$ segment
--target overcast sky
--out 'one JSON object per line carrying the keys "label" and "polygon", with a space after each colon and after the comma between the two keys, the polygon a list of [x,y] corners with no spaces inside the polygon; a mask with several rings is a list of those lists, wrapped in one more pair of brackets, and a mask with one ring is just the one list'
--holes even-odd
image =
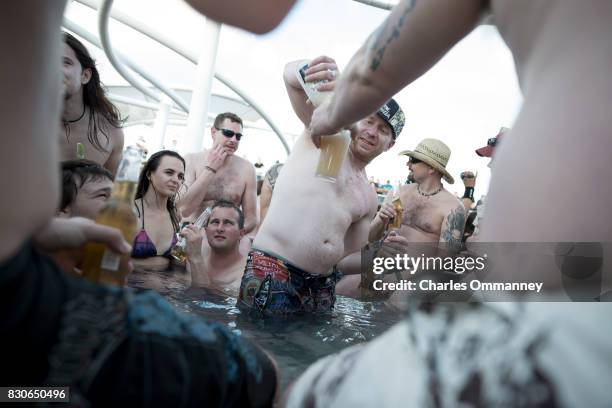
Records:
{"label": "overcast sky", "polygon": [[[395,96],[406,114],[406,125],[395,147],[372,162],[367,173],[383,181],[390,179],[393,183],[406,178],[405,158],[397,156],[398,151],[414,148],[421,139],[428,137],[439,138],[453,150],[448,169],[457,180],[450,192],[463,192],[458,175],[465,168],[479,171],[478,197],[485,191],[489,178],[488,160],[475,155],[474,150],[485,144],[487,139],[495,135],[501,126],[512,127],[522,101],[510,53],[494,26],[480,26],[457,45],[430,71]],[[277,29],[267,35],[259,36],[226,26],[222,28],[216,65],[216,70],[230,79],[257,101],[284,132],[299,134],[303,127],[291,109],[282,80],[282,71],[285,63],[296,59],[311,58],[324,54],[335,58],[342,70],[370,33],[384,20],[389,12],[348,0],[301,0]],[[114,8],[130,14],[144,23],[199,54],[203,42],[203,18],[179,0],[115,0]],[[111,40],[115,48],[127,55],[169,86],[190,88],[194,82],[195,66],[118,22],[111,26]],[[251,160],[262,159],[267,167],[276,160],[285,160],[284,150],[273,134],[253,133],[245,136],[238,152]],[[73,2],[68,8],[67,17],[97,34],[95,11]],[[90,48],[99,61],[103,81],[109,85],[126,83],[114,71],[101,52]],[[236,96],[230,91],[215,81],[212,92]],[[205,137],[205,146],[211,142]]]}

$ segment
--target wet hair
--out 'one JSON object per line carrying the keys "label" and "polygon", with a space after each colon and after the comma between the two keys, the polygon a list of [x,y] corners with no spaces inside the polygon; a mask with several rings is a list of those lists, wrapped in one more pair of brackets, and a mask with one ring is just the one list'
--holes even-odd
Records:
{"label": "wet hair", "polygon": [[[135,201],[138,199],[142,199],[151,185],[149,178],[150,174],[158,169],[162,158],[165,156],[175,157],[181,161],[185,168],[185,161],[183,157],[175,151],[169,150],[162,150],[153,154],[147,161],[141,170],[135,196]],[[175,231],[179,231],[179,224],[180,220],[177,214],[175,200],[176,196],[167,200],[167,209],[169,213],[173,227]],[[136,208],[140,216],[140,211],[136,205]]]}
{"label": "wet hair", "polygon": [[62,194],[60,206],[60,210],[65,209],[73,203],[77,195],[80,188],[87,183],[92,181],[96,181],[104,179],[113,180],[113,176],[107,169],[95,162],[83,159],[63,161],[61,164],[62,172]]}
{"label": "wet hair", "polygon": [[[95,61],[90,55],[85,46],[73,36],[67,32],[63,32],[63,37],[64,41],[74,52],[83,70],[90,69],[91,73],[91,77],[88,83],[83,85],[82,89],[84,105],[89,108],[87,137],[92,146],[96,149],[103,152],[108,152],[101,144],[98,136],[101,134],[109,141],[108,124],[116,128],[120,128],[124,121],[120,116],[118,108],[110,102],[106,96],[105,90],[101,82],[99,73],[96,67]],[[66,121],[64,125],[67,137],[69,137],[70,129]]]}
{"label": "wet hair", "polygon": [[232,122],[240,124],[241,127],[243,127],[243,123],[241,118],[235,114],[230,112],[226,112],[224,113],[218,114],[215,119],[213,125],[216,128],[220,128],[220,127],[225,119],[228,119]]}
{"label": "wet hair", "polygon": [[[244,215],[242,211],[239,206],[232,202],[227,200],[218,200],[212,205],[211,210],[211,214],[214,209],[218,207],[225,208],[233,208],[238,214],[238,225],[239,229],[243,229],[245,220]],[[206,226],[210,220],[209,216]]]}

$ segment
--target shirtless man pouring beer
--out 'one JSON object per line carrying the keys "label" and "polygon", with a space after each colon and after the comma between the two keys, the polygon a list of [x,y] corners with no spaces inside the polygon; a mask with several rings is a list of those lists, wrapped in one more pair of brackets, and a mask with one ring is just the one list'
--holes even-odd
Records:
{"label": "shirtless man pouring beer", "polygon": [[[366,165],[381,153],[392,147],[404,124],[404,114],[395,100],[389,100],[378,112],[359,121],[351,132],[348,150],[334,182],[315,176],[320,153],[306,129],[297,141],[278,178],[268,213],[259,230],[248,258],[241,286],[238,304],[241,308],[258,310],[266,314],[282,314],[303,311],[331,310],[335,300],[335,287],[338,276],[337,269],[343,271],[343,263],[360,259],[360,250],[367,242],[368,228],[377,208],[377,198],[369,184],[365,169]],[[296,73],[298,61],[286,65],[284,76],[286,87],[294,110],[306,127],[309,123],[313,108],[299,82]],[[319,57],[311,61],[305,73],[304,83],[312,83],[324,80],[330,81],[318,87],[320,92],[333,90],[337,69],[335,61],[328,57]]]}

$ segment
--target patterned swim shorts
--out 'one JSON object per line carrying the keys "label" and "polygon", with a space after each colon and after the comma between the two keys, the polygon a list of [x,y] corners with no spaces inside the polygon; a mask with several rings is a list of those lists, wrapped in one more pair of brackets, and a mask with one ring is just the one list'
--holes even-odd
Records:
{"label": "patterned swim shorts", "polygon": [[260,312],[266,315],[280,315],[301,312],[309,312],[328,311],[332,309],[335,302],[335,286],[341,274],[336,271],[329,275],[315,275],[302,270],[292,265],[284,259],[259,250],[254,249],[249,253],[241,283],[238,302],[238,307],[244,310],[251,310]]}

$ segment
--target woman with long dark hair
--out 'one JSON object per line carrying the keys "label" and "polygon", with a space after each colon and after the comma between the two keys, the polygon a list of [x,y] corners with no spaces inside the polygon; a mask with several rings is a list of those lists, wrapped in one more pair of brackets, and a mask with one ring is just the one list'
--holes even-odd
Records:
{"label": "woman with long dark hair", "polygon": [[124,137],[121,127],[123,122],[118,109],[107,99],[95,62],[84,45],[72,35],[64,32],[63,74],[64,84],[64,106],[62,116],[63,135],[60,139],[62,154],[62,160],[69,160],[83,157],[77,157],[78,145],[83,145],[82,149],[85,157],[102,165],[114,174],[120,161],[124,142]]}
{"label": "woman with long dark hair", "polygon": [[170,250],[176,242],[176,234],[179,228],[179,216],[175,206],[175,200],[184,179],[185,167],[184,159],[176,152],[168,150],[163,150],[153,154],[147,161],[140,174],[134,205],[140,224],[140,230],[133,243],[132,260],[136,269],[158,270],[167,270],[171,261]]}

